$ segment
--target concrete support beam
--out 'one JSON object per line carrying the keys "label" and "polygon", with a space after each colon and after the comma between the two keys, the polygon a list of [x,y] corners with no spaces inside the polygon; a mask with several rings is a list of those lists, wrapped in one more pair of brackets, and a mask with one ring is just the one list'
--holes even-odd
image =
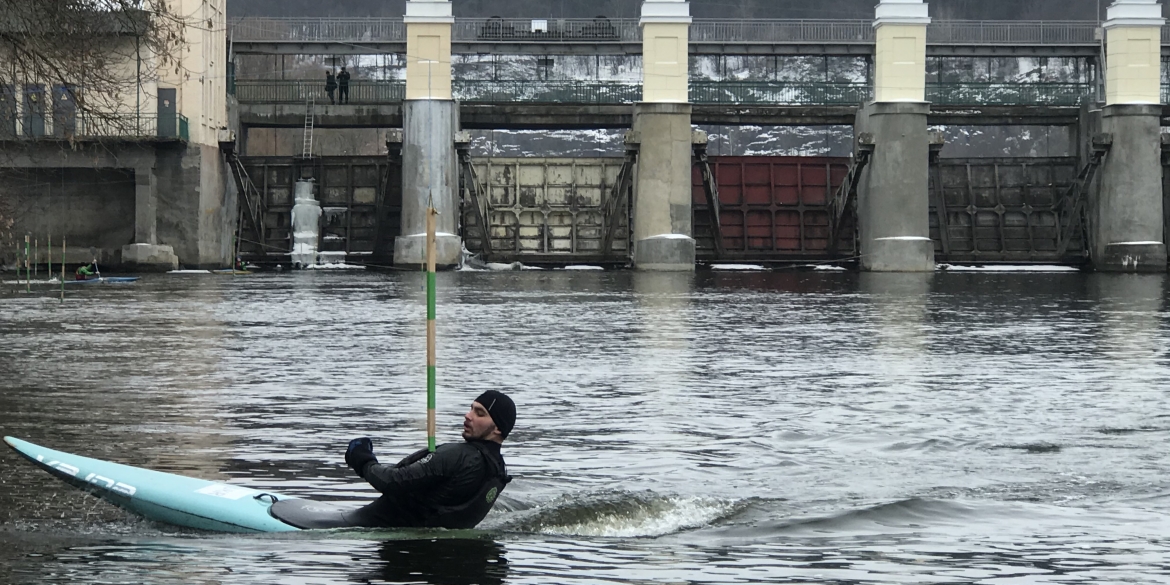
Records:
{"label": "concrete support beam", "polygon": [[135,243],[123,246],[121,250],[121,263],[123,268],[134,271],[163,271],[177,269],[179,263],[172,246],[157,245],[158,188],[154,167],[143,166],[135,168]]}
{"label": "concrete support beam", "polygon": [[929,235],[929,174],[929,139],[927,129],[928,103],[871,103],[858,112],[855,134],[868,133],[874,137],[874,151],[858,189],[858,217],[860,237],[861,269],[869,271],[894,272],[934,271],[934,247]]}
{"label": "concrete support beam", "polygon": [[926,46],[926,30],[930,20],[927,14],[927,5],[919,0],[882,0],[876,8],[874,25],[876,40],[874,70],[875,102],[921,102],[925,100]]}
{"label": "concrete support beam", "polygon": [[644,0],[642,8],[641,25],[643,32],[643,101],[659,103],[689,103],[689,27],[692,20],[689,13],[689,3],[684,0]]}
{"label": "concrete support beam", "polygon": [[409,100],[404,103],[404,120],[402,154],[403,182],[403,196],[401,218],[401,235],[395,239],[394,263],[398,266],[419,267],[425,262],[426,211],[429,203],[439,212],[437,219],[437,264],[441,267],[451,267],[459,264],[462,245],[458,232],[459,219],[458,164],[454,143],[459,117],[457,103],[449,100]]}
{"label": "concrete support beam", "polygon": [[1117,0],[1107,9],[1107,19],[1104,25],[1106,32],[1106,104],[1160,104],[1161,29],[1165,22],[1161,12],[1161,6],[1157,0]]}
{"label": "concrete support beam", "polygon": [[1165,272],[1167,268],[1167,251],[1165,243],[1160,130],[1160,105],[1119,104],[1106,106],[1100,113],[1100,129],[1112,136],[1112,145],[1100,168],[1098,189],[1088,203],[1091,255],[1095,269],[1105,271],[1148,272]]}
{"label": "concrete support beam", "polygon": [[692,147],[691,106],[687,104],[638,103],[634,112],[634,135],[640,143],[633,204],[634,267],[640,270],[673,271],[694,271],[695,241],[692,237],[691,181]]}
{"label": "concrete support beam", "polygon": [[157,181],[153,167],[139,167],[134,170],[135,182],[135,242],[143,244],[155,244],[157,239]]}
{"label": "concrete support beam", "polygon": [[453,23],[452,6],[450,0],[409,0],[406,4],[405,23],[407,30],[406,99],[427,99],[452,100],[451,41]]}

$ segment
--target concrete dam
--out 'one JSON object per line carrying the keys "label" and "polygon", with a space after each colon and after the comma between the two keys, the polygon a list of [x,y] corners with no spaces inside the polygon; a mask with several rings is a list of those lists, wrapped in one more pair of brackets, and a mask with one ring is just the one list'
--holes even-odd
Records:
{"label": "concrete dam", "polygon": [[[205,39],[223,70],[223,85],[154,82],[147,128],[107,133],[53,99],[54,88],[13,81],[0,105],[0,170],[15,186],[0,212],[12,218],[0,263],[24,262],[15,241],[30,233],[70,239],[68,262],[98,261],[132,270],[224,267],[238,257],[263,266],[292,265],[294,194],[301,188],[321,207],[315,249],[327,260],[383,268],[420,266],[424,208],[439,209],[439,265],[455,267],[465,249],[489,261],[554,266],[583,263],[648,270],[688,271],[710,263],[798,264],[830,263],[874,271],[928,271],[938,264],[1061,264],[1108,271],[1166,271],[1168,225],[1162,129],[1170,117],[1164,71],[1170,43],[1156,0],[1115,2],[1105,22],[935,21],[919,1],[883,1],[867,21],[749,21],[692,19],[686,1],[645,0],[640,19],[454,18],[450,2],[411,0],[400,19],[236,19]],[[527,150],[516,156],[481,147],[482,132],[596,131],[614,138],[587,155]],[[718,136],[742,129],[829,128],[825,147],[716,146]],[[329,147],[324,138],[378,130],[357,154]],[[347,62],[355,78],[328,94],[322,75]],[[965,129],[996,131],[981,150],[962,147]],[[256,137],[276,132],[296,142],[275,151]],[[1037,128],[1056,137],[1040,149],[1033,144]]]}

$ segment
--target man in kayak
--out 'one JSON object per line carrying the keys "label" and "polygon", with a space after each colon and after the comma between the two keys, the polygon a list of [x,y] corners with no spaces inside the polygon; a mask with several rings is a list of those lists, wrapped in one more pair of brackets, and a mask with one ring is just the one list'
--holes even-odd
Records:
{"label": "man in kayak", "polygon": [[486,516],[500,492],[510,480],[501,452],[501,445],[513,428],[516,412],[514,402],[502,392],[490,390],[477,397],[464,417],[462,436],[465,442],[440,445],[433,454],[424,449],[412,454],[395,465],[381,465],[373,454],[371,439],[362,437],[351,441],[345,456],[346,463],[361,477],[383,494],[375,502],[347,515],[352,525],[370,527],[421,527],[472,528]]}
{"label": "man in kayak", "polygon": [[100,272],[97,265],[96,259],[89,264],[81,266],[75,271],[75,280],[89,280],[100,277]]}

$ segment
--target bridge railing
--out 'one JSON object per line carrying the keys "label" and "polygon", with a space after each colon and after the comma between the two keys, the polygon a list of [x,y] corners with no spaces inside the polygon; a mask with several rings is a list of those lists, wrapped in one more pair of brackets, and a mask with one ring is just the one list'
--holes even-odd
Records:
{"label": "bridge railing", "polygon": [[[641,28],[637,19],[611,19],[599,17],[594,19],[456,18],[452,33],[455,42],[574,43],[628,43],[641,41]],[[872,20],[712,19],[695,19],[689,28],[691,44],[716,43],[793,43],[873,44],[875,39]],[[242,17],[230,22],[230,38],[235,42],[406,42],[405,25],[402,18],[289,18]],[[927,26],[927,42],[931,44],[1060,45],[1090,45],[1100,43],[1096,21],[935,21]],[[1162,28],[1162,41],[1170,44],[1170,29]]]}
{"label": "bridge railing", "polygon": [[695,19],[689,28],[690,43],[844,43],[873,44],[875,38],[872,20],[767,20]]}
{"label": "bridge railing", "polygon": [[691,81],[689,93],[691,102],[697,104],[793,105],[856,105],[872,98],[872,85],[861,83],[815,83],[720,81]]}
{"label": "bridge railing", "polygon": [[960,83],[926,83],[926,100],[934,104],[957,105],[1029,105],[1076,106],[1091,98],[1094,93],[1094,85],[1079,83],[987,83],[964,82]]}
{"label": "bridge railing", "polygon": [[927,43],[946,45],[954,44],[1031,45],[1092,45],[1101,43],[1097,37],[1098,23],[1091,21],[933,21],[927,28]]}
{"label": "bridge railing", "polygon": [[642,87],[640,83],[592,81],[511,81],[489,80],[454,80],[453,85],[453,92],[456,99],[467,102],[500,103],[520,102],[529,103],[606,104],[617,104],[632,103],[642,99]]}
{"label": "bridge railing", "polygon": [[405,24],[401,18],[275,18],[245,17],[233,20],[230,24],[229,38],[234,42],[401,42],[406,40]]}
{"label": "bridge railing", "polygon": [[[235,80],[236,99],[241,103],[280,104],[305,104],[310,98],[319,104],[329,103],[329,99],[324,87],[324,80]],[[405,95],[405,82],[400,80],[372,81],[359,80],[350,82],[349,91],[349,103],[358,104],[384,104],[401,102]],[[334,91],[335,98],[339,97],[339,92]]]}
{"label": "bridge railing", "polygon": [[[642,100],[641,83],[573,80],[551,81],[453,80],[454,98],[465,102],[498,103],[626,104]],[[691,80],[689,100],[696,104],[792,105],[856,105],[873,98],[873,87],[864,83],[733,81]],[[926,98],[930,103],[950,105],[1026,105],[1077,106],[1094,95],[1094,86],[1083,83],[1004,83],[954,82],[956,83],[926,83]],[[311,98],[318,104],[328,103],[323,81],[309,80],[236,80],[236,98],[241,103],[268,104],[303,104]],[[405,83],[400,80],[375,81],[359,80],[350,83],[349,104],[391,104],[401,102],[405,95]],[[1170,86],[1163,86],[1163,103],[1170,99]]]}
{"label": "bridge railing", "polygon": [[528,43],[608,43],[639,42],[641,38],[641,28],[637,19],[611,19],[599,17],[592,19],[566,19],[464,18],[456,19],[452,32],[452,40],[458,42],[505,42]]}

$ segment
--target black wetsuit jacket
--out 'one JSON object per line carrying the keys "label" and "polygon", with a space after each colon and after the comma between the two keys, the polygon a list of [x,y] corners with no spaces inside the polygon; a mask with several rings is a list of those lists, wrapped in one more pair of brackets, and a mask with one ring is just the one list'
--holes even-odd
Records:
{"label": "black wetsuit jacket", "polygon": [[439,446],[433,454],[424,449],[412,454],[393,466],[370,462],[362,470],[361,476],[384,495],[349,516],[356,525],[371,527],[424,527],[471,528],[483,519],[494,503],[496,497],[509,480],[499,443],[475,440],[462,443],[450,443]]}

